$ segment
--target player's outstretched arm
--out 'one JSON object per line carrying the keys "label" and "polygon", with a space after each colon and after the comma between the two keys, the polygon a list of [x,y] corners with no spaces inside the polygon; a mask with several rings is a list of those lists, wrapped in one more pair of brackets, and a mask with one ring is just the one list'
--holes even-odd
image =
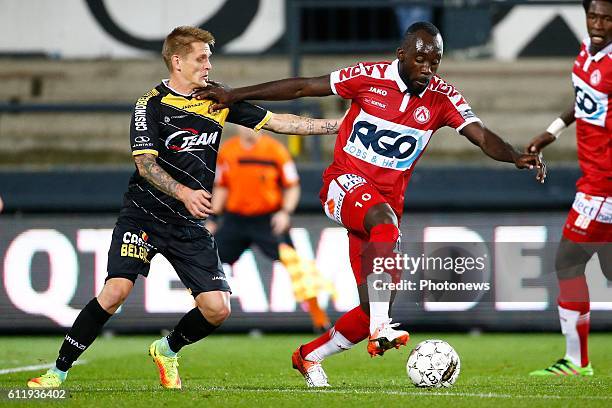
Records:
{"label": "player's outstretched arm", "polygon": [[536,179],[542,183],[545,181],[546,173],[546,167],[541,155],[537,153],[519,153],[513,146],[506,142],[499,136],[487,128],[479,122],[469,123],[460,132],[469,139],[474,144],[480,147],[482,151],[490,157],[496,160],[505,162],[514,163],[517,168],[522,169],[537,169]]}
{"label": "player's outstretched arm", "polygon": [[525,151],[533,153],[539,153],[544,148],[556,140],[565,129],[575,121],[574,110],[573,103],[570,108],[562,114],[550,124],[546,131],[533,138],[527,146]]}
{"label": "player's outstretched arm", "polygon": [[203,218],[212,213],[211,195],[208,191],[202,190],[194,190],[182,184],[175,180],[162,168],[157,163],[154,154],[141,154],[134,157],[139,174],[155,187],[165,193],[178,200],[182,201],[192,216],[199,218]]}
{"label": "player's outstretched arm", "polygon": [[211,105],[210,110],[214,111],[228,107],[232,104],[240,101],[249,100],[264,100],[273,101],[288,100],[310,96],[327,96],[333,94],[330,83],[330,78],[328,74],[324,76],[304,78],[291,78],[274,81],[251,86],[232,89],[230,88],[213,84],[207,86],[194,92],[194,97],[198,99],[211,99],[216,101],[217,103]]}
{"label": "player's outstretched arm", "polygon": [[342,119],[316,119],[289,114],[280,114],[272,113],[272,117],[270,119],[262,128],[282,134],[309,135],[320,135],[337,134]]}

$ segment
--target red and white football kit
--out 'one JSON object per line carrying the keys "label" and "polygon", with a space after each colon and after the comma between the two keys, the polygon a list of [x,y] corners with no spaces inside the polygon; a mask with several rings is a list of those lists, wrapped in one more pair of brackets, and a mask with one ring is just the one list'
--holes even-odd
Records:
{"label": "red and white football kit", "polygon": [[595,55],[589,53],[590,39],[586,38],[573,65],[572,79],[575,91],[575,110],[578,160],[583,175],[577,182],[577,194],[565,224],[563,235],[574,242],[612,242],[612,68],[612,43]]}
{"label": "red and white football kit", "polygon": [[367,233],[363,224],[368,209],[377,204],[387,201],[400,219],[403,211],[405,190],[417,162],[423,153],[433,133],[444,126],[450,126],[459,131],[470,123],[479,121],[462,95],[452,86],[437,76],[433,77],[428,87],[419,95],[411,95],[399,74],[398,60],[391,62],[365,62],[330,73],[330,81],[333,92],[343,98],[352,100],[351,106],[341,125],[336,142],[333,162],[324,173],[320,197],[327,216],[348,229],[351,264],[358,284],[362,283],[359,255],[361,244],[367,240]]}
{"label": "red and white football kit", "polygon": [[[368,209],[377,204],[387,202],[400,219],[402,214],[405,188],[417,162],[435,131],[444,126],[451,126],[459,131],[468,124],[479,120],[472,112],[466,101],[456,89],[437,76],[433,77],[428,87],[419,95],[411,95],[400,77],[398,67],[399,62],[366,62],[330,73],[330,85],[334,93],[353,102],[340,127],[334,153],[334,159],[323,175],[324,185],[319,195],[327,216],[347,228],[349,239],[349,257],[357,285],[364,284],[373,271],[370,261],[379,256],[392,256],[394,244],[399,240],[399,230],[394,225],[384,224],[375,225],[368,233],[364,226],[364,219]],[[409,336],[407,332],[393,329],[388,313],[390,300],[383,297],[372,299],[368,286],[369,314],[365,313],[361,306],[357,306],[340,317],[331,329],[316,339],[299,347],[293,354],[293,366],[305,376],[309,385],[327,386],[327,379],[320,364],[323,359],[349,349],[369,336],[367,351],[371,355],[381,355],[390,347],[379,342],[383,338],[394,347],[405,345]],[[399,273],[388,271],[395,282],[399,279]]]}

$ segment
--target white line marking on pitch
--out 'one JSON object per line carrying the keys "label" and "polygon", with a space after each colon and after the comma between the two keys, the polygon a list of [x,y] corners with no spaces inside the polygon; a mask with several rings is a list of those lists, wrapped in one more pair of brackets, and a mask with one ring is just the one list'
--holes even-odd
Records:
{"label": "white line marking on pitch", "polygon": [[383,390],[364,390],[318,389],[314,390],[304,389],[248,389],[216,387],[205,387],[204,389],[211,391],[227,391],[251,393],[263,393],[267,392],[290,393],[298,393],[315,394],[319,393],[340,394],[378,394],[382,393],[403,396],[421,396],[425,397],[432,396],[476,397],[477,398],[499,398],[504,399],[514,398],[537,399],[582,399],[605,400],[612,400],[612,396],[587,396],[589,395],[578,396],[574,395],[570,396],[548,395],[519,395],[486,393],[472,393],[450,392],[438,392],[434,391],[418,392]]}
{"label": "white line marking on pitch", "polygon": [[[52,364],[48,364],[32,365],[12,368],[0,369],[0,375],[3,375],[17,372],[21,372],[32,371],[42,369],[48,369],[54,367],[55,365],[53,362]],[[83,360],[82,361],[78,361],[73,364],[74,365],[84,364],[88,361]]]}

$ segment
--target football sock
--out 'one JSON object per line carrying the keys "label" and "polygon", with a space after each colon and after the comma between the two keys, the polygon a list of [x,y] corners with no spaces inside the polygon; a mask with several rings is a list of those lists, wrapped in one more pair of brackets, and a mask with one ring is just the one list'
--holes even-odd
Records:
{"label": "football sock", "polygon": [[57,374],[62,382],[66,380],[67,376],[67,371],[63,371],[57,368],[58,367],[54,367],[50,370]]}
{"label": "football sock", "polygon": [[[384,323],[388,322],[389,318],[389,313],[390,291],[383,291],[389,293],[377,293],[373,295],[379,298],[376,300],[382,300],[383,296],[385,301],[370,301],[369,304],[370,315],[369,324],[369,333],[373,334],[377,327]],[[384,279],[384,275],[389,276],[387,273],[382,275],[377,275],[377,279],[378,279],[384,282],[390,282],[390,279]],[[373,283],[370,282],[370,278],[375,275],[370,275],[368,282],[368,288],[373,290]],[[376,292],[382,292],[381,290]]]}
{"label": "football sock", "polygon": [[159,343],[157,343],[157,351],[161,354],[166,357],[176,357],[177,353],[171,350],[168,341],[167,337],[163,337]]}
{"label": "football sock", "polygon": [[60,371],[67,372],[78,358],[95,340],[101,331],[104,325],[112,315],[105,311],[94,297],[80,312],[65,338],[60,349],[58,358],[56,361],[56,368]]}
{"label": "football sock", "polygon": [[369,317],[362,311],[360,305],[341,316],[333,327],[321,336],[301,347],[300,351],[303,358],[310,361],[320,362],[327,357],[341,352],[350,349],[356,344],[368,337],[369,331]]}
{"label": "football sock", "polygon": [[[386,323],[389,319],[389,307],[391,294],[391,290],[380,290],[380,286],[374,286],[374,281],[381,281],[383,284],[398,280],[399,276],[392,276],[400,273],[394,269],[377,274],[368,272],[367,278],[370,313],[369,332],[373,333],[382,323]],[[394,224],[381,224],[372,227],[368,244],[369,247],[364,254],[367,258],[364,264],[367,267],[373,269],[373,262],[374,258],[394,258],[394,250],[400,234],[399,230]]]}
{"label": "football sock", "polygon": [[590,306],[588,288],[585,277],[586,276],[582,275],[574,278],[559,280],[560,290],[558,301],[558,307],[562,333],[564,334],[566,341],[566,353],[565,358],[578,366],[584,367],[589,364],[588,349],[588,339],[590,324]]}
{"label": "football sock", "polygon": [[208,322],[197,307],[196,307],[185,314],[172,331],[166,338],[171,351],[178,353],[182,347],[196,342],[210,335],[219,326],[215,326]]}

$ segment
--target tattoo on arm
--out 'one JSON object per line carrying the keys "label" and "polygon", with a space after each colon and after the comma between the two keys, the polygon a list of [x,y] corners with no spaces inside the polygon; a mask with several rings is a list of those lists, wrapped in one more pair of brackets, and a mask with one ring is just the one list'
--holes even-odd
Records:
{"label": "tattoo on arm", "polygon": [[279,133],[303,135],[312,135],[335,134],[337,133],[339,126],[339,120],[321,119],[316,119],[310,118],[287,114],[275,114],[274,119],[267,123],[263,128]]}
{"label": "tattoo on arm", "polygon": [[323,125],[326,134],[334,134],[338,132],[338,128],[339,126],[338,121],[332,121],[334,122],[328,121]]}
{"label": "tattoo on arm", "polygon": [[166,194],[167,194],[176,199],[180,199],[178,195],[182,185],[171,177],[165,170],[158,165],[154,155],[148,154],[142,154],[134,157],[139,174],[155,187]]}
{"label": "tattoo on arm", "polygon": [[311,118],[307,118],[305,122],[306,132],[308,134],[314,134],[315,130],[314,121],[315,120]]}

